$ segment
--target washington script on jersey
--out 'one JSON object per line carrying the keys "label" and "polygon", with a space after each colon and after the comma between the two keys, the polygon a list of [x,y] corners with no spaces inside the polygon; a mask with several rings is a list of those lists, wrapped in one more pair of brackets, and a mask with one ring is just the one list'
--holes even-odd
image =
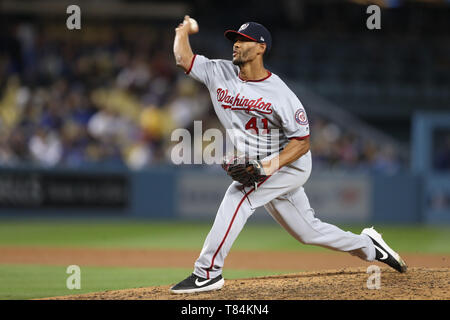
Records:
{"label": "washington script on jersey", "polygon": [[272,104],[269,102],[264,102],[262,97],[255,99],[250,99],[243,96],[241,98],[239,93],[235,96],[230,95],[228,89],[217,88],[217,98],[218,102],[223,102],[227,104],[222,104],[223,109],[240,110],[244,110],[247,112],[254,111],[266,114],[272,114],[273,110],[272,109]]}

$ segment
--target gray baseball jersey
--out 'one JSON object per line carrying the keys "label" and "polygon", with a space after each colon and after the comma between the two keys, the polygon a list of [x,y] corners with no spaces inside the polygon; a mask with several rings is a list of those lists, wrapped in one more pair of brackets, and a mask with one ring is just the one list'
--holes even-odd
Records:
{"label": "gray baseball jersey", "polygon": [[250,156],[262,156],[279,152],[292,139],[304,139],[310,135],[309,125],[305,109],[297,97],[277,75],[271,73],[265,78],[258,81],[244,81],[239,76],[239,68],[230,61],[224,60],[211,60],[201,55],[195,55],[190,68],[187,73],[195,79],[205,84],[209,91],[215,111],[221,123],[226,130],[237,150]]}
{"label": "gray baseball jersey", "polygon": [[[246,188],[236,181],[231,184],[227,190],[218,210],[214,223],[204,243],[203,249],[195,263],[194,274],[207,279],[213,279],[221,274],[225,259],[233,243],[249,218],[258,207],[264,206],[274,219],[294,237],[301,242],[348,252],[370,262],[375,259],[375,249],[370,239],[366,236],[344,231],[333,225],[325,223],[316,218],[303,187],[310,175],[312,166],[310,151],[291,164],[283,167],[255,187]],[[232,140],[238,150],[252,156],[263,154],[267,152],[276,154],[292,139],[304,139],[309,136],[310,132],[306,111],[297,97],[277,75],[271,73],[264,79],[257,81],[244,81],[239,76],[239,68],[230,61],[222,60],[212,60],[200,55],[195,55],[187,74],[205,84],[209,90],[216,114],[224,127],[229,131],[240,133],[244,140]]]}

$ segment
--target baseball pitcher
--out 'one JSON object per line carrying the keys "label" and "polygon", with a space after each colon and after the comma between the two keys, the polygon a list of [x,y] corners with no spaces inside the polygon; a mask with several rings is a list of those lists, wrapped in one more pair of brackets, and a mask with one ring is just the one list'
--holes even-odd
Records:
{"label": "baseball pitcher", "polygon": [[222,267],[229,250],[248,219],[258,207],[264,206],[271,216],[296,239],[302,243],[316,245],[356,255],[366,261],[378,260],[387,264],[399,272],[405,272],[407,267],[402,258],[384,242],[380,234],[372,228],[365,228],[360,235],[344,231],[315,217],[303,187],[310,175],[312,166],[310,147],[310,128],[305,108],[297,97],[279,77],[264,67],[264,56],[270,51],[272,41],[270,32],[263,25],[253,22],[244,23],[237,31],[227,30],[224,36],[233,43],[232,61],[212,59],[193,53],[189,41],[189,35],[198,32],[198,24],[187,15],[184,21],[175,29],[174,52],[176,63],[188,75],[204,84],[208,88],[216,114],[226,130],[244,138],[231,140],[242,156],[226,158],[222,166],[233,181],[227,190],[219,208],[214,222],[190,276],[170,289],[172,293],[190,293],[217,290],[223,287]]}

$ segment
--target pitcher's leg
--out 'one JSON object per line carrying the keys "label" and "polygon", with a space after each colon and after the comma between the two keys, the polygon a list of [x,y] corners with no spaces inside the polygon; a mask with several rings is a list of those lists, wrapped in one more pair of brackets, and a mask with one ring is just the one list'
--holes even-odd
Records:
{"label": "pitcher's leg", "polygon": [[254,211],[249,204],[247,197],[253,190],[248,188],[246,192],[238,183],[233,183],[228,189],[219,208],[213,225],[205,241],[199,257],[195,263],[194,274],[200,277],[208,279],[217,277],[221,274],[224,261],[234,242],[248,219]]}
{"label": "pitcher's leg", "polygon": [[375,249],[371,240],[365,235],[358,235],[350,232],[346,232],[333,225],[323,222],[314,216],[314,211],[310,206],[308,199],[302,186],[294,191],[273,200],[264,206],[280,225],[284,227],[294,238],[303,243],[316,245],[335,250],[348,252],[359,257],[364,260],[372,262],[375,258]]}

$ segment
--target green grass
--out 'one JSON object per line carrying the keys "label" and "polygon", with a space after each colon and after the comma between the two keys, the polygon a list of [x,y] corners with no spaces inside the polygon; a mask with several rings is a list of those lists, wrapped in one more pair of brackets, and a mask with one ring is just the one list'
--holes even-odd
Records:
{"label": "green grass", "polygon": [[[66,273],[66,267],[52,266],[28,265],[0,265],[0,299],[5,300],[18,300],[87,293],[103,291],[173,284],[183,279],[192,272],[192,269],[172,268],[129,268],[107,267],[81,267],[81,289],[67,289],[66,284],[67,278],[71,275]],[[278,272],[259,270],[255,271],[235,270],[224,270],[224,277],[227,279],[235,279],[277,274],[289,273],[289,271],[284,272],[276,271]]]}
{"label": "green grass", "polygon": [[[84,222],[28,222],[0,221],[0,246],[36,246],[69,247],[111,248],[188,249],[200,250],[204,240],[211,227],[210,223],[126,222],[111,222],[107,223],[98,221]],[[376,226],[377,230],[382,233],[385,240],[399,251],[403,252],[432,253],[450,253],[450,226]],[[302,245],[292,238],[286,231],[276,224],[251,224],[246,226],[233,246],[233,250],[315,251],[328,251],[320,247]],[[340,226],[343,230],[360,233],[362,226]]]}
{"label": "green grass", "polygon": [[[95,221],[91,220],[27,221],[0,220],[0,246],[23,246],[97,248],[180,249],[200,250],[212,223],[197,223],[134,221]],[[70,290],[66,288],[66,267],[56,266],[18,265],[0,264],[0,299],[26,299],[120,289],[173,284],[185,278],[193,270],[174,268],[132,268],[110,267],[82,267],[81,290]],[[398,251],[413,253],[450,253],[450,226],[377,226],[376,229],[383,234],[384,239]],[[329,251],[320,247],[301,245],[277,224],[253,224],[246,225],[233,246],[233,250],[313,251]],[[287,273],[292,271],[249,270],[240,271],[225,269],[224,276],[229,279]],[[345,230],[359,234],[363,226],[338,226]]]}

